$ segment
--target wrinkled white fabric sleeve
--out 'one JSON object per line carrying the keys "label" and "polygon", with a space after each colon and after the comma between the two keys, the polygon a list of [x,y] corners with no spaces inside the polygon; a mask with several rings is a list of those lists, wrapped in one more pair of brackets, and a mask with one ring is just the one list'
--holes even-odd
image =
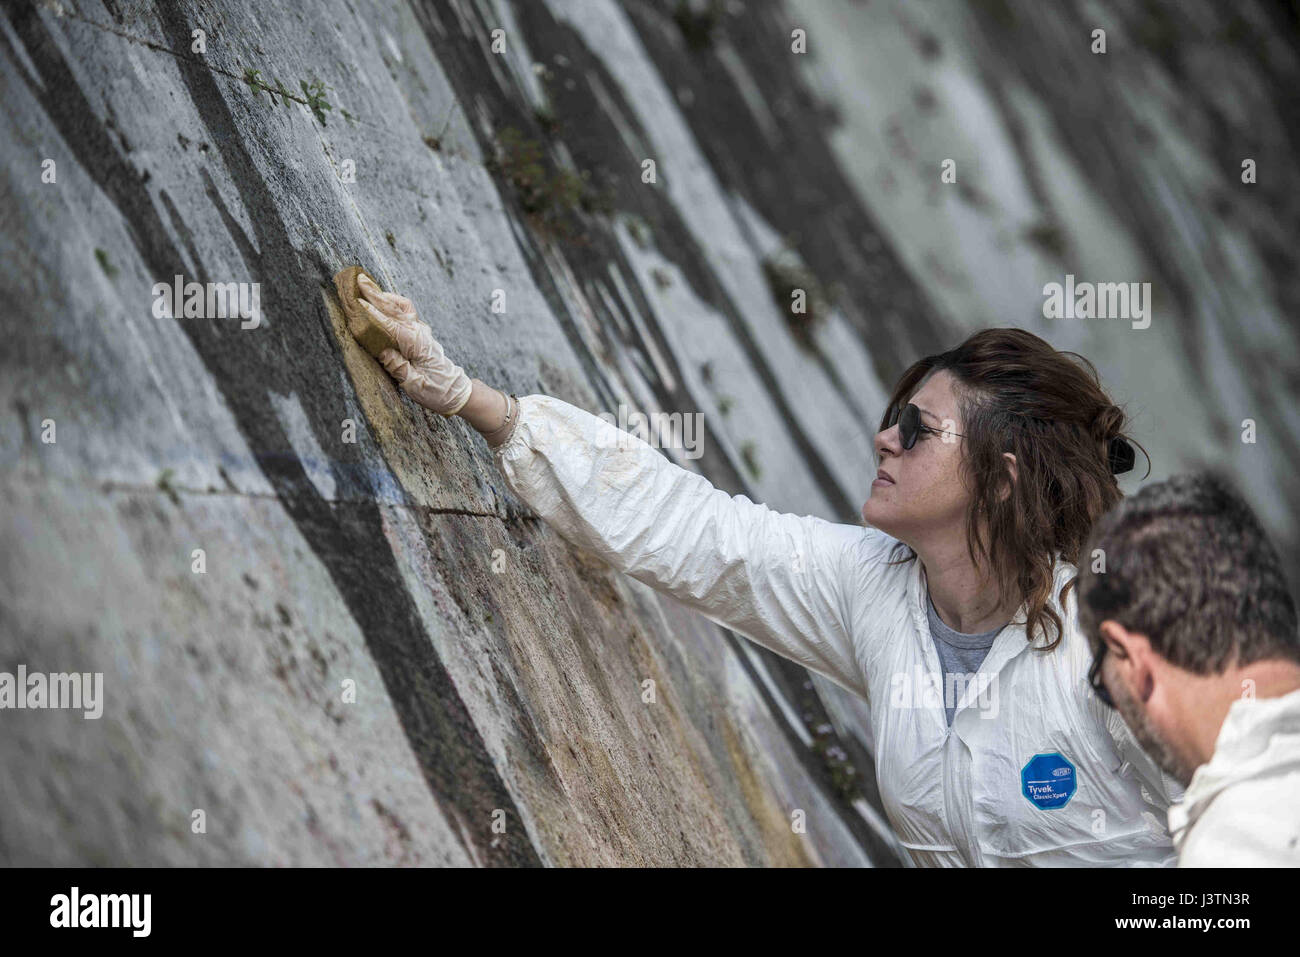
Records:
{"label": "wrinkled white fabric sleeve", "polygon": [[509,438],[493,454],[511,490],[564,538],[597,554],[615,568],[699,611],[705,616],[861,695],[866,695],[846,620],[844,596],[846,552],[864,534],[864,527],[832,523],[821,518],[778,513],[741,495],[732,496],[712,486],[703,476],[680,467],[639,438],[582,409],[545,394],[519,397],[519,420]]}

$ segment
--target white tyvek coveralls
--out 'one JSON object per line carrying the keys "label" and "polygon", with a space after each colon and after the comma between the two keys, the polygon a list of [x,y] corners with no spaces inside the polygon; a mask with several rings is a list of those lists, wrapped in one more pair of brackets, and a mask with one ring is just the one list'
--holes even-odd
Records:
{"label": "white tyvek coveralls", "polygon": [[1170,806],[1168,819],[1182,867],[1300,867],[1300,690],[1277,698],[1236,700],[1229,709],[1210,760],[1196,770],[1181,803]]}
{"label": "white tyvek coveralls", "polygon": [[[1023,625],[1003,628],[982,668],[995,674],[996,709],[965,708],[966,694],[949,729],[941,701],[911,697],[914,707],[900,706],[899,688],[916,687],[918,672],[942,672],[928,627],[921,563],[886,565],[895,540],[874,528],[778,513],[741,495],[731,496],[616,426],[552,396],[529,395],[519,398],[519,420],[509,439],[494,451],[498,466],[516,494],[566,539],[592,551],[619,570],[675,598],[710,619],[829,678],[868,700],[873,725],[879,785],[885,810],[912,866],[1173,865],[1176,856],[1163,820],[1177,786],[1140,750],[1121,718],[1098,701],[1086,683],[1091,654],[1076,624],[1071,591],[1063,643],[1050,653],[1030,650]],[[1022,792],[1022,770],[1035,755],[1058,751],[1074,766],[1077,790],[1063,807],[1036,807]],[[1058,564],[1056,593],[1075,568]]]}

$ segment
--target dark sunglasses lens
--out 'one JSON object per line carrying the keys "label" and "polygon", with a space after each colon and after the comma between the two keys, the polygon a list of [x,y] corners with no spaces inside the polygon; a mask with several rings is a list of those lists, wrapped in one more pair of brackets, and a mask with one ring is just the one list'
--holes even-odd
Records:
{"label": "dark sunglasses lens", "polygon": [[1096,654],[1088,676],[1089,683],[1096,694],[1103,704],[1113,709],[1115,705],[1101,676],[1101,668],[1104,655],[1104,646]]}
{"label": "dark sunglasses lens", "polygon": [[1095,684],[1094,689],[1099,699],[1108,707],[1114,709],[1115,705],[1103,681],[1099,680]]}
{"label": "dark sunglasses lens", "polygon": [[904,407],[899,418],[900,437],[903,448],[909,450],[913,448],[918,437],[920,425],[920,413],[918,407],[910,403]]}

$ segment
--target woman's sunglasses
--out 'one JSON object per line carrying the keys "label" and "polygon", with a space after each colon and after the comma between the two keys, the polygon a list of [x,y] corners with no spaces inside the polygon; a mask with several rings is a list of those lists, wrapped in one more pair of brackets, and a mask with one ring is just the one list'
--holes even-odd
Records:
{"label": "woman's sunglasses", "polygon": [[933,428],[922,424],[920,409],[914,404],[908,403],[900,408],[896,406],[892,407],[884,428],[891,428],[896,424],[898,425],[902,447],[907,451],[913,448],[920,434],[951,435],[964,438],[963,434]]}
{"label": "woman's sunglasses", "polygon": [[[896,405],[891,408],[882,431],[890,428],[897,424],[899,428],[902,447],[906,450],[912,449],[921,433],[965,437],[964,434],[937,429],[921,424],[921,410],[914,404],[908,403],[900,407]],[[1120,436],[1115,436],[1110,441],[1108,447],[1108,463],[1111,473],[1121,474],[1131,470],[1135,463],[1135,450],[1127,440]]]}

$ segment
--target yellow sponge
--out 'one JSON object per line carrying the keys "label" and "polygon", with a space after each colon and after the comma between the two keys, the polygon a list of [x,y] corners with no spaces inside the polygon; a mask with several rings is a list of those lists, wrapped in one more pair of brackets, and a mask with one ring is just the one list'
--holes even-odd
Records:
{"label": "yellow sponge", "polygon": [[357,278],[363,274],[374,281],[372,276],[360,266],[350,266],[338,272],[333,278],[350,332],[369,354],[376,357],[386,348],[398,348],[397,342],[381,326],[376,323],[359,303],[360,291],[357,286]]}

